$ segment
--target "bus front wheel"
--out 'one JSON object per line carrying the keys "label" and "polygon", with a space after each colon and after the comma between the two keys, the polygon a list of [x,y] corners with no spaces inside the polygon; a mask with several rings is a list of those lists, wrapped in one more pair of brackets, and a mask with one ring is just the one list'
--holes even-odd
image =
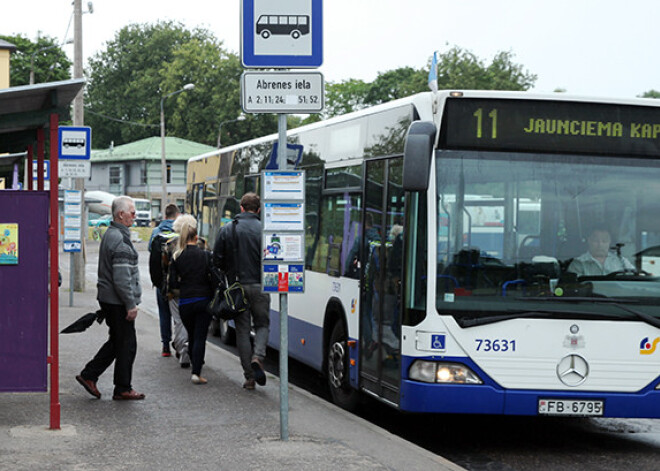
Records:
{"label": "bus front wheel", "polygon": [[263,39],[267,39],[269,38],[271,34],[270,31],[266,30],[263,30],[260,34]]}
{"label": "bus front wheel", "polygon": [[346,330],[342,322],[337,322],[334,326],[331,333],[329,344],[327,361],[327,375],[328,383],[333,402],[342,408],[348,410],[352,410],[357,407],[359,400],[359,392],[351,387],[349,383],[349,360]]}

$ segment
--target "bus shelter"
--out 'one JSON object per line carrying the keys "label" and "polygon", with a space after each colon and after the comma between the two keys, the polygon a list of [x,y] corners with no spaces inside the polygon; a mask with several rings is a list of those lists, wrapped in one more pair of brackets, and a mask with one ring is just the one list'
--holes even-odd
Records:
{"label": "bus shelter", "polygon": [[[0,89],[0,168],[9,170],[11,182],[5,182],[5,190],[0,190],[0,392],[48,392],[48,366],[50,366],[50,429],[60,429],[58,326],[59,322],[58,293],[58,129],[59,121],[70,120],[70,104],[84,86],[83,78],[65,81]],[[44,192],[44,171],[47,147],[49,157],[50,189]],[[27,169],[25,186],[20,183],[21,167]],[[36,160],[37,183],[33,184],[33,159]]]}

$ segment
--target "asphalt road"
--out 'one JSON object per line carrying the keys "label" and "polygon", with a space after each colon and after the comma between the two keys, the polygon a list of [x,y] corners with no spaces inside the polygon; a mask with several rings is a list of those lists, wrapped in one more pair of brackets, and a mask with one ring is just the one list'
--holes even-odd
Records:
{"label": "asphalt road", "polygon": [[[371,399],[366,398],[357,414],[373,423],[452,461],[470,470],[515,470],[519,471],[568,470],[584,471],[591,470],[617,470],[654,471],[660,468],[660,419],[574,419],[469,415],[421,415],[400,413]],[[328,400],[328,394],[323,380],[317,372],[291,359],[289,367],[289,382]],[[140,270],[143,283],[143,301],[139,308],[157,317],[157,307],[148,272],[148,255],[145,242],[137,242],[136,246],[140,252]],[[89,242],[87,262],[87,289],[95,289],[98,243]],[[265,366],[271,373],[278,374],[277,352],[270,352]],[[68,265],[68,254],[61,258],[61,265]],[[68,292],[60,295],[63,303],[68,301]],[[209,336],[209,341],[220,344],[219,339]],[[235,347],[222,346],[235,353]]]}

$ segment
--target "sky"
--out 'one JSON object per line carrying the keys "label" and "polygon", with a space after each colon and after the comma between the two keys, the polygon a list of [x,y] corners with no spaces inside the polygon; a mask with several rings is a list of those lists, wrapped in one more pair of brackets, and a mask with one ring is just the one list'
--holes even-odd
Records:
{"label": "sky", "polygon": [[[654,59],[653,50],[660,42],[660,29],[657,25],[657,0],[324,0],[323,5],[323,64],[319,69],[327,81],[337,82],[352,78],[373,81],[379,73],[401,67],[426,68],[433,51],[443,52],[455,45],[468,50],[488,64],[499,51],[511,51],[514,61],[538,77],[533,91],[544,93],[560,88],[573,95],[632,98],[652,89],[660,90],[660,61]],[[104,49],[121,28],[132,23],[153,23],[159,20],[171,20],[183,23],[187,28],[202,27],[208,29],[231,51],[239,53],[241,41],[240,0],[93,0],[93,14],[83,14],[83,54],[85,59]],[[20,34],[34,40],[40,33],[63,41],[72,13],[72,0],[23,0],[3,3],[0,19],[0,35]],[[64,45],[63,49],[73,60],[73,45]],[[72,21],[67,37],[73,38]],[[84,11],[88,1],[83,0]]]}

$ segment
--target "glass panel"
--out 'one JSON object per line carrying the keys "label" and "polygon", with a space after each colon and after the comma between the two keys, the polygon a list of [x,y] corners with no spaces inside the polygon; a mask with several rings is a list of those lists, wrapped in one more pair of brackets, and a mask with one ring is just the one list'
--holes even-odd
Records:
{"label": "glass panel", "polygon": [[428,256],[427,243],[428,230],[427,217],[427,195],[423,193],[412,193],[409,200],[409,206],[405,226],[408,231],[406,239],[406,267],[404,288],[406,291],[403,297],[406,301],[403,322],[406,326],[419,324],[426,316],[427,270],[427,260]]}
{"label": "glass panel", "polygon": [[319,223],[320,225],[319,214],[321,201],[322,181],[322,168],[319,166],[306,168],[305,208],[306,212],[305,216],[306,224],[305,234],[306,260],[306,268],[311,268],[317,248],[319,240]]}
{"label": "glass panel", "polygon": [[384,262],[385,268],[382,286],[382,307],[380,319],[381,339],[382,379],[386,382],[393,384],[398,384],[400,362],[401,306],[401,281],[403,269],[404,207],[404,193],[402,187],[402,181],[403,159],[389,160],[388,172],[386,222],[386,232],[385,257]]}
{"label": "glass panel", "polygon": [[359,196],[346,194],[324,197],[319,238],[313,257],[312,266],[313,271],[323,272],[336,276],[347,273],[353,253],[349,248],[354,247],[357,237],[360,203]]}
{"label": "glass panel", "polygon": [[151,208],[151,203],[148,201],[135,201],[135,206],[137,211],[149,211]]}
{"label": "glass panel", "polygon": [[378,358],[379,332],[378,328],[381,315],[382,283],[382,263],[384,255],[382,234],[385,233],[383,211],[384,173],[385,160],[367,162],[366,186],[365,191],[366,198],[365,207],[364,231],[360,261],[362,268],[361,286],[363,286],[360,316],[360,332],[363,370],[377,376],[379,362]]}
{"label": "glass panel", "polygon": [[363,178],[362,165],[357,166],[343,167],[330,169],[326,170],[326,175],[325,188],[328,189],[355,188],[361,187]]}
{"label": "glass panel", "polygon": [[[649,309],[660,302],[660,269],[655,268],[660,255],[660,220],[657,216],[657,203],[660,199],[660,162],[629,158],[607,158],[445,151],[438,153],[437,197],[438,217],[437,235],[438,259],[437,298],[438,308],[459,318],[469,318],[492,314],[492,310],[508,312],[519,309],[549,311],[576,311],[585,315],[619,319],[631,316],[613,304],[582,302],[585,297],[608,298],[636,301],[635,309],[657,315],[657,309]],[[560,302],[572,297],[576,302]]]}

